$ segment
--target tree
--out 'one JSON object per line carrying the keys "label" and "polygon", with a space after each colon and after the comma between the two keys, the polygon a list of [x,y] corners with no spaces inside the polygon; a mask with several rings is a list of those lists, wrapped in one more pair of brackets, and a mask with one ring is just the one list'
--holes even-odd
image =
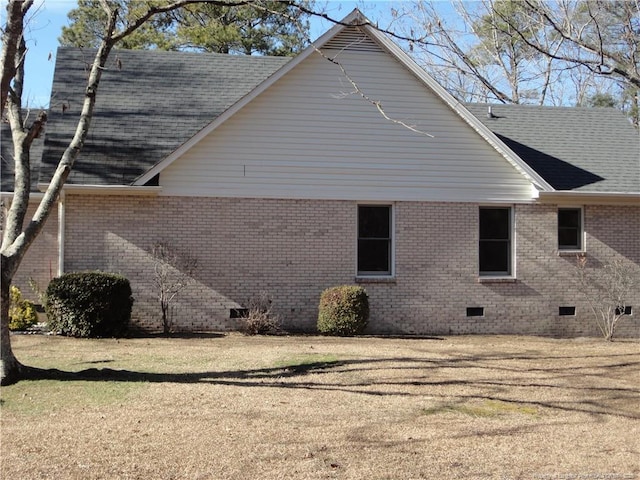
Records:
{"label": "tree", "polygon": [[443,3],[418,1],[396,13],[401,31],[413,38],[415,31],[423,31],[424,35],[416,41],[410,40],[410,48],[415,58],[446,88],[457,98],[463,101],[472,101],[512,103],[554,103],[553,89],[560,70],[556,62],[551,61],[532,48],[516,34],[516,30],[526,31],[529,37],[542,34],[539,28],[533,28],[526,9],[521,2],[514,0],[486,0],[470,3],[459,0],[443,9]]}
{"label": "tree", "polygon": [[180,251],[174,246],[165,242],[158,242],[152,246],[151,254],[154,265],[154,285],[161,307],[163,327],[163,333],[167,334],[173,332],[173,322],[171,308],[173,301],[178,294],[193,282],[193,276],[197,267],[197,261],[192,255]]}
{"label": "tree", "polygon": [[[591,97],[602,94],[616,95],[618,106],[633,116],[635,101],[640,83],[639,61],[640,35],[640,7],[638,2],[599,0],[560,0],[553,2],[538,0],[483,0],[479,2],[456,1],[452,6],[438,2],[416,1],[399,11],[394,11],[397,24],[417,59],[456,97],[465,101],[497,101],[507,103],[567,104],[586,105]],[[417,31],[424,32],[418,39],[413,33]]]}
{"label": "tree", "polygon": [[[640,5],[636,2],[622,0],[562,0],[554,3],[537,0],[523,0],[523,5],[534,28],[539,28],[556,37],[556,43],[563,47],[552,51],[535,36],[528,36],[526,30],[516,29],[515,33],[529,46],[547,57],[575,64],[584,67],[598,75],[613,77],[635,87],[640,89],[640,66]],[[513,26],[511,19],[505,15],[502,19],[509,25]]]}
{"label": "tree", "polygon": [[[528,98],[535,98],[539,92],[523,91],[524,77],[527,73],[527,65],[539,59],[539,54],[514,34],[515,28],[501,18],[509,18],[517,28],[525,30],[527,23],[527,16],[520,2],[513,0],[494,1],[487,2],[489,12],[477,19],[471,19],[465,10],[466,21],[471,22],[472,28],[479,40],[479,44],[473,47],[471,52],[477,65],[498,68],[505,78],[509,90],[505,92],[492,89],[498,98],[513,103],[521,103]],[[541,72],[544,79],[539,98],[542,103],[548,82],[551,65],[547,65]],[[528,31],[529,36],[536,35],[536,31]],[[491,83],[486,86],[491,90]]]}
{"label": "tree", "polygon": [[[101,5],[101,0],[78,0],[78,7],[68,12],[69,26],[63,26],[59,42],[61,46],[66,46],[86,48],[98,48],[104,32],[104,25],[108,18],[107,13]],[[173,50],[170,13],[155,15],[133,32],[118,43],[118,48],[131,49],[143,49],[156,48],[164,50]],[[116,23],[117,28],[121,28],[141,14],[147,6],[147,0],[116,0],[119,13]]]}
{"label": "tree", "polygon": [[594,107],[617,107],[617,102],[614,96],[610,94],[604,93],[596,93],[592,95],[587,99],[587,106]]}
{"label": "tree", "polygon": [[[208,52],[274,55],[293,55],[306,46],[309,30],[308,16],[294,3],[275,1],[264,1],[257,5],[250,3],[232,5],[221,3],[198,3],[156,15],[129,36],[123,39],[118,46],[122,48],[134,49],[191,50]],[[78,7],[68,14],[71,25],[63,28],[60,42],[62,46],[96,47],[101,37],[101,29],[106,17],[99,0],[80,0]],[[138,17],[150,0],[113,0],[121,13],[117,24],[124,24]],[[312,9],[312,0],[297,2],[308,10]]]}
{"label": "tree", "polygon": [[[551,60],[590,72],[597,78],[608,80],[609,86],[616,90],[620,99],[619,103],[638,126],[637,109],[633,109],[634,99],[637,105],[637,97],[640,90],[640,3],[626,0],[563,0],[553,3],[540,0],[523,0],[523,5],[532,23],[533,27],[545,32],[545,38],[555,39],[552,43],[541,42],[539,36],[529,36],[526,30],[515,30],[518,37],[533,49]],[[502,17],[509,25],[513,25],[508,17]]]}
{"label": "tree", "polygon": [[586,256],[579,256],[577,260],[577,278],[580,291],[587,301],[592,312],[596,323],[606,341],[612,341],[619,322],[624,316],[630,314],[631,307],[627,302],[632,292],[640,286],[638,277],[631,267],[618,259],[599,268],[589,268]]}
{"label": "tree", "polygon": [[[22,103],[22,90],[24,75],[24,61],[27,51],[23,32],[33,0],[8,0],[6,22],[2,35],[3,44],[0,56],[1,116],[9,122],[11,128],[14,159],[14,190],[10,208],[6,216],[0,250],[0,384],[6,385],[28,375],[33,369],[22,365],[13,354],[8,326],[9,322],[10,287],[13,278],[25,254],[42,229],[56,203],[63,186],[87,137],[90,127],[102,73],[112,50],[117,43],[130,36],[158,15],[198,2],[198,0],[174,0],[170,2],[147,0],[136,17],[128,17],[123,22],[117,1],[99,0],[104,13],[103,29],[93,60],[89,66],[81,112],[74,135],[61,157],[56,170],[32,218],[26,219],[30,196],[30,148],[33,141],[41,133],[47,118],[46,112],[40,112],[33,122],[27,122],[23,114]],[[212,4],[231,6],[247,5],[249,1],[206,0]]]}

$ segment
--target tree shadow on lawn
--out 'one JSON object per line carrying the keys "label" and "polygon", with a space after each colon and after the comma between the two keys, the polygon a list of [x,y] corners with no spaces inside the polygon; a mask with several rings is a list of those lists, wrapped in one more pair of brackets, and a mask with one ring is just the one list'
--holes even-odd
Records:
{"label": "tree shadow on lawn", "polygon": [[[171,373],[142,372],[104,368],[90,368],[75,372],[31,367],[24,367],[24,379],[33,380],[84,381],[204,384],[231,386],[338,391],[371,396],[426,396],[447,399],[454,397],[461,401],[488,400],[553,409],[563,411],[615,416],[639,420],[640,412],[636,409],[640,388],[611,387],[595,385],[585,386],[566,385],[571,376],[578,379],[584,376],[583,369],[603,369],[604,373],[589,376],[610,378],[609,372],[611,368],[635,367],[640,366],[640,361],[633,361],[629,358],[619,358],[617,363],[612,362],[612,357],[638,357],[634,354],[619,354],[590,357],[606,359],[602,364],[581,366],[569,365],[550,368],[518,368],[482,364],[488,360],[529,360],[529,356],[499,355],[491,354],[447,359],[430,359],[407,357],[372,359],[358,359],[311,362],[297,365],[241,370]],[[330,381],[317,374],[340,373],[369,373],[379,370],[418,370],[423,374],[395,381],[385,378],[378,380],[355,382],[342,382]],[[505,371],[521,375],[511,379],[485,378],[433,380],[435,370],[445,368],[478,369]],[[524,391],[518,400],[513,398],[514,391],[525,388],[571,390],[580,398],[573,400],[540,401],[527,398]],[[464,394],[444,394],[435,392],[436,387],[459,387],[474,387],[478,393]],[[547,371],[552,377],[527,381],[526,374]],[[429,391],[416,391],[414,387],[424,387]],[[612,405],[622,401],[623,408]],[[500,392],[507,392],[508,397]]]}

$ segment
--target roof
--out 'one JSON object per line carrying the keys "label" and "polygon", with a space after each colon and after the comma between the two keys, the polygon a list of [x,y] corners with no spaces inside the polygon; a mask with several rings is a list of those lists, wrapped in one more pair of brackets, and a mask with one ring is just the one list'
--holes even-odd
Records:
{"label": "roof", "polygon": [[[289,57],[248,56],[188,52],[114,50],[109,64],[103,74],[90,131],[84,146],[67,183],[76,184],[128,185],[235,103],[288,61]],[[58,49],[40,181],[48,183],[65,148],[69,144],[79,117],[87,73],[87,66],[92,60],[96,50],[66,47]]]}
{"label": "roof", "polygon": [[[14,166],[13,145],[10,125],[6,122],[0,123],[0,191],[5,192],[13,192],[14,180]],[[40,168],[40,162],[43,153],[44,139],[44,135],[34,138],[30,152],[31,172],[31,192],[38,192],[37,188],[38,176]],[[37,114],[37,112],[25,110],[23,113],[23,117],[26,121],[33,120]]]}
{"label": "roof", "polygon": [[[265,89],[313,51],[313,45],[289,63],[289,57],[236,56],[206,53],[115,50],[103,75],[90,132],[67,183],[91,185],[112,185],[153,184],[159,171],[183,151]],[[541,190],[574,190],[588,192],[640,192],[640,139],[638,133],[619,111],[609,109],[564,108],[511,105],[493,105],[491,119],[487,115],[487,104],[460,104],[413,62],[394,44],[375,29],[365,27],[380,42],[499,152],[522,174]],[[96,51],[62,47],[58,52],[40,181],[47,182],[72,135],[79,115],[87,68]],[[328,41],[347,26],[338,24],[316,42],[316,46]],[[356,9],[344,21],[366,21]]]}
{"label": "roof", "polygon": [[620,111],[609,108],[546,107],[523,105],[491,105],[491,115],[487,104],[466,104],[467,108],[521,158],[557,190],[570,190],[590,192],[640,192],[640,134]]}

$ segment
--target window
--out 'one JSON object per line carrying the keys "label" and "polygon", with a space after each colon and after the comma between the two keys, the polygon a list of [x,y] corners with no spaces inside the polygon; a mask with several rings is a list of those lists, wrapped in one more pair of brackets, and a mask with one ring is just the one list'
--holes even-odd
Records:
{"label": "window", "polygon": [[583,237],[582,224],[582,209],[578,208],[560,208],[558,211],[558,246],[559,250],[582,250],[583,246],[582,237]]}
{"label": "window", "polygon": [[370,205],[358,205],[358,233],[357,256],[357,274],[364,276],[390,276],[392,272],[392,206]]}
{"label": "window", "polygon": [[511,208],[507,207],[481,207],[479,213],[479,269],[480,275],[489,276],[506,276],[512,274],[512,241]]}

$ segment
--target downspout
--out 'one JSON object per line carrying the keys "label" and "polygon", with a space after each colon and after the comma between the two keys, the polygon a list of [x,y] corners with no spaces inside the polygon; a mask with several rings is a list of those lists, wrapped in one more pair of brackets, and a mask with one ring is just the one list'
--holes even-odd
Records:
{"label": "downspout", "polygon": [[65,197],[64,192],[61,192],[59,196],[58,205],[58,264],[57,275],[59,276],[64,273],[65,245]]}

